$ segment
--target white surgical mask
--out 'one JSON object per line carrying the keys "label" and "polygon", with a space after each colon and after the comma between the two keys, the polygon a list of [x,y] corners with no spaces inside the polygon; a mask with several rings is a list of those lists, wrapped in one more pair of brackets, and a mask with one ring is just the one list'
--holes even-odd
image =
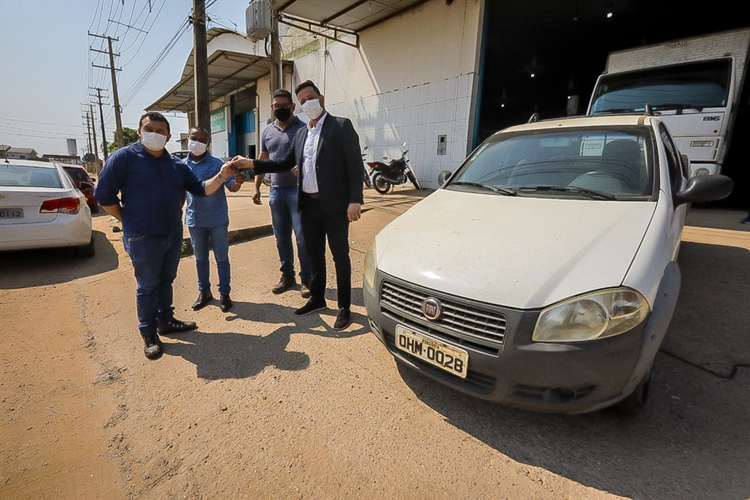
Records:
{"label": "white surgical mask", "polygon": [[152,151],[159,151],[163,150],[167,140],[166,136],[160,134],[155,132],[151,132],[143,131],[142,134],[141,141],[144,147]]}
{"label": "white surgical mask", "polygon": [[308,116],[312,121],[318,118],[323,114],[323,109],[321,105],[319,99],[311,99],[306,101],[302,105],[303,110]]}
{"label": "white surgical mask", "polygon": [[201,142],[193,140],[188,140],[188,150],[195,156],[200,156],[205,153],[207,149],[207,145]]}

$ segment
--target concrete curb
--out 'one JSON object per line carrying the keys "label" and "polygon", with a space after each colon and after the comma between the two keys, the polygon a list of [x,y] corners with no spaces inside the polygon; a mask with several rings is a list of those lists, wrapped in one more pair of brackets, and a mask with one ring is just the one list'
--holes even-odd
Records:
{"label": "concrete curb", "polygon": [[[228,236],[229,244],[231,245],[252,240],[258,238],[265,237],[273,234],[273,229],[271,224],[247,228],[235,230],[230,230]],[[183,238],[181,257],[185,257],[193,255],[193,249],[190,238],[188,237]]]}
{"label": "concrete curb", "polygon": [[[230,230],[228,234],[228,239],[230,245],[248,241],[259,238],[269,236],[273,234],[273,228],[271,223],[259,226],[246,228],[235,230]],[[189,237],[185,237],[183,240],[181,254],[181,258],[190,256],[194,254],[192,245]],[[362,212],[363,214],[377,207],[371,207],[365,208],[363,207]]]}

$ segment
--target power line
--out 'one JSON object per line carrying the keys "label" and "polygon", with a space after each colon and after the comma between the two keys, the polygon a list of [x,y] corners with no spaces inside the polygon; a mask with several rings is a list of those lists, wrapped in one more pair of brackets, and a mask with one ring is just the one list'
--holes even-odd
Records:
{"label": "power line", "polygon": [[16,122],[29,123],[43,125],[63,126],[66,127],[77,127],[77,125],[72,125],[59,123],[45,122],[34,121],[28,120],[24,120],[8,118],[0,117],[0,121],[1,120]]}

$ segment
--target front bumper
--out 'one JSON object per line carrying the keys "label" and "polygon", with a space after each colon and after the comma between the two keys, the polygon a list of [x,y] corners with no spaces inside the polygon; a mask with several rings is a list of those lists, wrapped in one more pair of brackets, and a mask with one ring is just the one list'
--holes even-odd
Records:
{"label": "front bumper", "polygon": [[[443,301],[462,300],[447,294],[417,286],[378,272],[374,289],[363,284],[364,301],[371,329],[397,360],[448,386],[476,397],[527,410],[566,413],[583,413],[610,406],[630,394],[651,365],[669,323],[673,309],[657,308],[636,328],[623,334],[595,341],[563,344],[532,342],[531,338],[540,310],[524,311],[499,307],[488,304],[471,304],[504,316],[506,323],[504,338],[488,340],[438,325],[413,311],[401,310],[381,301],[379,295],[384,280],[412,290],[419,296],[433,297]],[[397,348],[395,344],[395,329],[397,324],[465,350],[469,353],[468,373],[464,380]],[[679,288],[679,270],[674,275],[677,285],[674,296]]]}

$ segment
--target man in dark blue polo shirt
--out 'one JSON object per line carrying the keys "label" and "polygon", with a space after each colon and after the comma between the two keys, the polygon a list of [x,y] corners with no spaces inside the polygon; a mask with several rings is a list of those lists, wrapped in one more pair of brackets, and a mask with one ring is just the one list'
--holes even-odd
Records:
{"label": "man in dark blue polo shirt", "polygon": [[219,173],[209,180],[200,181],[184,163],[163,149],[170,136],[170,125],[161,113],[149,112],[141,116],[138,129],[139,141],[127,147],[121,148],[110,156],[99,176],[94,194],[104,210],[122,222],[124,246],[131,259],[137,284],[136,298],[140,332],[145,344],[144,353],[148,359],[158,359],[162,354],[162,345],[158,335],[196,329],[196,323],[179,321],[174,316],[172,285],[177,273],[183,238],[182,211],[185,190],[196,196],[207,196],[218,190],[232,173],[227,163]]}

